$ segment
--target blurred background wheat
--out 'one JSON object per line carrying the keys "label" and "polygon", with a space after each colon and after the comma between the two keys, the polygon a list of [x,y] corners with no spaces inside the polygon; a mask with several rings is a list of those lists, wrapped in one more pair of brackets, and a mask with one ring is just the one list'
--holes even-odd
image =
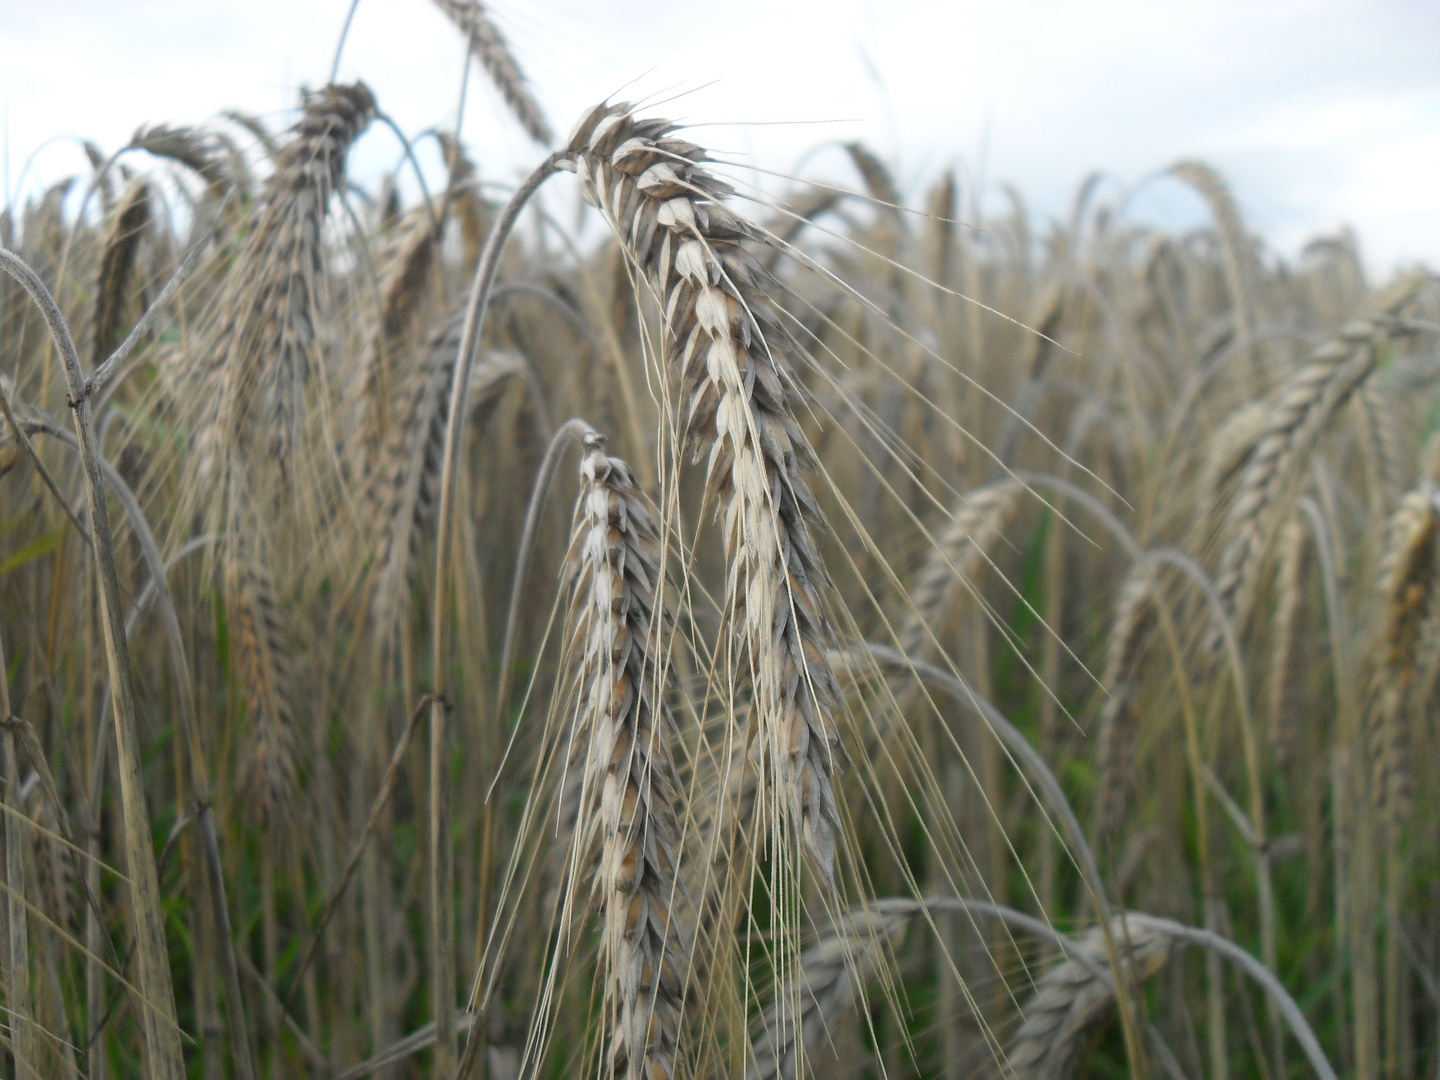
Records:
{"label": "blurred background wheat", "polygon": [[[283,118],[233,112],[207,124],[154,123],[0,212],[0,767],[4,789],[0,1067],[17,1078],[232,1077],[1135,1077],[1440,1076],[1440,805],[1430,784],[1440,752],[1440,283],[1423,267],[1376,275],[1345,230],[1282,257],[1252,230],[1224,175],[1200,159],[1156,164],[1206,210],[1194,229],[1139,222],[1128,193],[1092,178],[1054,220],[985,199],[963,171],[940,169],[916,192],[872,145],[840,143],[844,172],[816,180],[751,170],[653,98],[552,117],[487,10],[473,0],[435,2],[530,146],[526,179],[491,171],[454,124],[408,131],[365,81],[325,81]],[[396,167],[360,176],[350,148],[374,128],[401,146]]]}

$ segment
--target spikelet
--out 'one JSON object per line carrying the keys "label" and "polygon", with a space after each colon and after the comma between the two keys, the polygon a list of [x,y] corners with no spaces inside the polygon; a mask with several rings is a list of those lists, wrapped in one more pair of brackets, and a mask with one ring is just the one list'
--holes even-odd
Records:
{"label": "spikelet", "polygon": [[1008,521],[1016,511],[1025,488],[1018,479],[1004,479],[966,495],[930,549],[909,590],[913,610],[908,612],[897,634],[901,650],[912,659],[925,659],[931,651],[932,640],[946,609],[952,605],[959,589],[972,585]]}
{"label": "spikelet", "polygon": [[1097,786],[1094,815],[1094,836],[1107,839],[1123,819],[1130,786],[1135,743],[1139,718],[1135,705],[1137,668],[1157,616],[1154,601],[1158,564],[1151,560],[1143,560],[1134,567],[1122,585],[1109,640],[1103,685],[1108,694],[1100,719],[1100,735],[1097,750]]}
{"label": "spikelet", "polygon": [[304,388],[314,358],[316,287],[323,270],[321,232],[331,195],[343,186],[346,153],[374,115],[375,99],[363,82],[352,86],[330,85],[311,95],[291,141],[281,152],[275,171],[265,185],[262,206],[221,299],[221,319],[211,360],[216,436],[221,445],[249,450],[256,441],[255,423],[258,419],[267,449],[283,471],[299,438],[304,412]]}
{"label": "spikelet", "polygon": [[96,290],[92,352],[92,365],[99,366],[121,341],[125,316],[133,291],[133,272],[140,244],[151,220],[149,183],[138,179],[129,185],[112,219],[103,241]]}
{"label": "spikelet", "polygon": [[[1270,407],[1264,430],[1246,464],[1227,518],[1231,536],[1222,553],[1215,584],[1228,611],[1239,628],[1245,626],[1253,606],[1260,568],[1279,522],[1285,520],[1313,450],[1332,418],[1378,366],[1390,316],[1407,302],[1425,280],[1421,273],[1405,277],[1368,300],[1361,313],[1333,338],[1318,347],[1282,387]],[[1211,640],[1212,651],[1218,651],[1220,639],[1218,628]]]}
{"label": "spikelet", "polygon": [[820,597],[829,580],[811,535],[823,522],[805,474],[814,467],[814,453],[795,416],[802,391],[788,358],[780,313],[765,291],[772,281],[742,242],[756,239],[756,230],[719,202],[729,189],[701,166],[702,148],[671,136],[676,126],[665,120],[635,120],[626,105],[601,105],[584,117],[567,147],[587,199],[602,211],[664,311],[663,351],[666,362],[679,371],[688,405],[687,430],[697,457],[708,455],[708,479],[719,500],[729,564],[723,609],[738,637],[734,669],[741,689],[749,686],[761,750],[762,802],[776,807],[782,821],[799,833],[825,879],[832,879],[839,814],[830,778],[840,750],[834,715],[840,695],[824,652],[834,637]]}
{"label": "spikelet", "polygon": [[1432,608],[1437,582],[1437,540],[1440,536],[1440,515],[1433,490],[1419,489],[1408,492],[1390,519],[1388,541],[1379,578],[1382,610],[1378,660],[1373,671],[1368,714],[1369,741],[1374,773],[1373,792],[1375,802],[1394,839],[1409,814],[1411,774],[1408,750],[1407,709],[1413,705],[1411,692],[1418,678],[1417,651]]}
{"label": "spikelet", "polygon": [[575,599],[569,640],[580,657],[580,703],[575,742],[585,748],[580,813],[581,851],[599,848],[594,884],[602,919],[600,958],[604,992],[606,1076],[629,1080],[667,1080],[674,1075],[685,963],[678,906],[679,784],[671,754],[677,731],[666,699],[665,620],[656,603],[660,586],[659,535],[626,463],[603,452],[603,438],[586,436],[570,561]]}
{"label": "spikelet", "polygon": [[[1114,989],[1075,959],[1065,959],[1036,979],[1035,992],[1021,1008],[1025,1019],[1016,1031],[1007,1050],[1007,1061],[1015,1080],[1060,1080],[1070,1074],[1081,1046],[1081,1034],[1114,1007]],[[1127,978],[1141,984],[1160,972],[1169,959],[1174,941],[1156,929],[1131,919],[1127,926],[1115,919],[1112,932],[1123,953]],[[1077,941],[1074,948],[1084,952],[1103,970],[1108,968],[1108,950],[1100,927],[1094,927]]]}
{"label": "spikelet", "polygon": [[530,138],[543,145],[549,145],[553,137],[549,124],[535,99],[507,43],[479,0],[433,0],[468,39],[470,50],[489,76]]}

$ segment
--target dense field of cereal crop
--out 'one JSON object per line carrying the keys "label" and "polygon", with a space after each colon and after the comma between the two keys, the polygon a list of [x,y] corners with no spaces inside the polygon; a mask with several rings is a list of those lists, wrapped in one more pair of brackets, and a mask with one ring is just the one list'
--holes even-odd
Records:
{"label": "dense field of cereal crop", "polygon": [[610,100],[579,117],[547,117],[480,3],[437,0],[535,147],[532,177],[504,186],[446,129],[395,135],[439,147],[449,175],[411,200],[413,153],[377,185],[346,176],[350,145],[387,115],[363,81],[310,89],[286,126],[235,113],[204,128],[149,124],[126,146],[92,148],[92,168],[0,213],[0,849],[0,1073],[20,1079],[601,1077],[607,1079],[1437,1077],[1440,1059],[1440,280],[1422,269],[1370,282],[1346,233],[1281,261],[1249,229],[1223,176],[1200,160],[1156,164],[1204,198],[1210,224],[1184,234],[1136,225],[1095,183],[1082,186],[1065,221],[976,212],[953,172],[907,203],[881,155],[849,143],[847,186],[795,180],[775,198],[653,106]]}

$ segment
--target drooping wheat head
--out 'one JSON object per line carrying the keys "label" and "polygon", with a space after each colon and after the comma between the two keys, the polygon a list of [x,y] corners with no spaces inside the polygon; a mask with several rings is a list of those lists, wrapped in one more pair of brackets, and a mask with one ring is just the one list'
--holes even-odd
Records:
{"label": "drooping wheat head", "polygon": [[[1368,299],[1363,310],[1334,337],[1314,349],[1304,364],[1286,381],[1271,404],[1264,429],[1246,463],[1228,517],[1230,538],[1223,549],[1215,584],[1226,607],[1238,626],[1244,628],[1252,609],[1260,570],[1281,520],[1292,504],[1314,448],[1333,418],[1378,366],[1392,316],[1413,296],[1424,280],[1422,275],[1410,275]],[[1211,643],[1218,649],[1218,631]]]}
{"label": "drooping wheat head", "polygon": [[268,453],[284,472],[303,432],[305,387],[314,363],[318,290],[324,272],[322,229],[332,197],[343,190],[347,150],[373,117],[376,103],[366,84],[326,86],[311,97],[290,142],[283,149],[262,195],[262,204],[220,301],[213,353],[209,361],[210,437],[226,449]]}
{"label": "drooping wheat head", "polygon": [[781,821],[801,836],[823,878],[832,878],[839,816],[831,779],[840,751],[835,716],[839,695],[824,653],[833,636],[822,602],[828,578],[812,535],[823,523],[805,474],[814,467],[813,452],[796,416],[803,392],[789,360],[783,319],[771,297],[769,277],[745,245],[759,237],[756,230],[722,204],[728,188],[701,165],[705,151],[672,135],[677,126],[665,120],[636,120],[626,105],[602,105],[588,113],[567,145],[587,199],[603,212],[663,312],[663,355],[681,378],[686,430],[697,458],[708,457],[708,481],[719,502],[729,566],[722,609],[734,632],[737,692],[748,686],[761,750],[762,804],[772,803]]}
{"label": "drooping wheat head", "polygon": [[1122,585],[1111,629],[1102,684],[1107,696],[1101,712],[1097,760],[1097,784],[1093,831],[1098,838],[1108,838],[1123,819],[1131,786],[1135,744],[1141,719],[1137,705],[1137,670],[1157,620],[1155,597],[1158,563],[1145,559],[1133,568]]}
{"label": "drooping wheat head", "polygon": [[533,95],[507,43],[479,0],[433,0],[436,4],[467,37],[471,51],[499,90],[515,116],[533,140],[547,146],[553,138],[548,122]]}
{"label": "drooping wheat head", "polygon": [[[1084,1033],[1115,1006],[1114,985],[1098,978],[1090,966],[1066,957],[1035,981],[1035,991],[1021,1007],[1024,1020],[1016,1031],[1007,1050],[1007,1061],[1017,1080],[1061,1080],[1070,1074],[1080,1052]],[[1122,947],[1125,976],[1137,986],[1156,975],[1166,964],[1174,947],[1171,939],[1150,926],[1115,919],[1113,934]],[[1108,954],[1101,929],[1096,926],[1080,937],[1073,947],[1089,955],[1101,970],[1108,970]]]}

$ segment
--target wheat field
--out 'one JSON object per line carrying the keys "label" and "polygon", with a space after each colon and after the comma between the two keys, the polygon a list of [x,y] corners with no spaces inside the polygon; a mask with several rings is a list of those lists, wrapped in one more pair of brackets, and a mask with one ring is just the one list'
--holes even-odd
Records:
{"label": "wheat field", "polygon": [[[477,0],[436,0],[535,146],[536,171],[518,186],[493,182],[451,131],[410,132],[398,171],[367,187],[346,174],[350,145],[388,117],[363,81],[308,90],[288,127],[233,113],[207,127],[143,126],[127,146],[90,149],[92,169],[0,214],[0,764],[3,774],[0,1071],[19,1080],[600,1077],[639,1080],[1440,1077],[1440,512],[1440,281],[1424,269],[1369,282],[1349,233],[1319,239],[1285,262],[1250,231],[1222,175],[1195,159],[1160,165],[1204,198],[1210,224],[1185,234],[1137,225],[1092,181],[1062,222],[987,213],[951,172],[907,202],[881,156],[851,143],[848,186],[792,179],[782,197],[647,104],[606,101],[580,117],[549,118]],[[433,139],[448,166],[444,184],[406,201],[416,145]]]}

